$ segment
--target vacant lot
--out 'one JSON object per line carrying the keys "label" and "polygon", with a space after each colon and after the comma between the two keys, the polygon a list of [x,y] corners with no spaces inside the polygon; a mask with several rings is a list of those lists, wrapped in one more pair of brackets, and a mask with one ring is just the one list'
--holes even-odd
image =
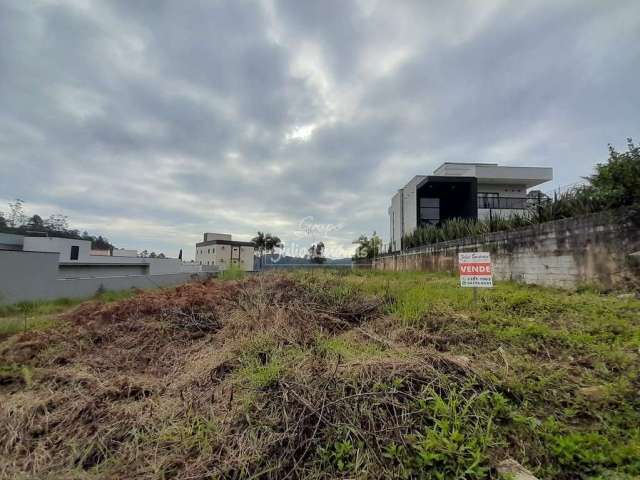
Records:
{"label": "vacant lot", "polygon": [[640,474],[640,300],[588,292],[574,293],[502,283],[494,290],[481,292],[478,306],[471,304],[471,291],[458,288],[454,277],[421,274],[342,274],[334,272],[296,272],[190,285],[137,294],[130,298],[45,308],[46,320],[31,319],[22,333],[19,312],[11,313],[14,327],[0,330],[0,478],[55,478],[499,478],[496,466],[511,457],[543,479],[633,479]]}

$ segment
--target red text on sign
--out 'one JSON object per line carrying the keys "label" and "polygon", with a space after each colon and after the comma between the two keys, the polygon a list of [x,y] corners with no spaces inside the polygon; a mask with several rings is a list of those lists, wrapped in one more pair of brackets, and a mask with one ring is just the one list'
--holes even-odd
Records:
{"label": "red text on sign", "polygon": [[491,263],[465,263],[459,265],[460,275],[491,275]]}

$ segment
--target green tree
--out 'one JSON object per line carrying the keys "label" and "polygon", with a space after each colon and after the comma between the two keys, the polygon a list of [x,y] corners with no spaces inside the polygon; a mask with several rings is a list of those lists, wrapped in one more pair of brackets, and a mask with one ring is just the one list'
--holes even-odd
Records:
{"label": "green tree", "polygon": [[30,231],[44,231],[46,230],[43,219],[39,216],[40,215],[35,214],[28,220],[27,227]]}
{"label": "green tree", "polygon": [[278,236],[267,233],[265,239],[265,252],[270,254],[274,254],[275,249],[283,248],[283,244]]}
{"label": "green tree", "polygon": [[56,214],[49,216],[45,221],[41,216],[37,214],[27,217],[24,212],[24,201],[20,199],[16,199],[13,203],[9,203],[9,213],[7,214],[0,212],[0,231],[11,233],[26,235],[32,234],[38,232],[46,233],[51,236],[75,239],[87,240],[92,242],[92,248],[96,249],[107,250],[114,248],[106,237],[99,236],[97,237],[89,235],[85,230],[81,236],[78,230],[69,228],[67,216]]}
{"label": "green tree", "polygon": [[308,256],[312,263],[322,264],[326,261],[326,257],[324,255],[325,250],[325,246],[323,242],[319,242],[310,246],[308,250]]}
{"label": "green tree", "polygon": [[266,234],[260,231],[258,231],[256,236],[251,240],[254,244],[254,250],[258,252],[258,254],[260,261],[260,268],[262,268],[263,262],[263,258],[265,253],[273,254],[276,248],[277,249],[283,248],[283,244],[278,236],[267,233]]}
{"label": "green tree", "polygon": [[265,235],[262,231],[258,231],[256,236],[251,240],[254,244],[254,251],[258,253],[260,268],[262,268],[262,264],[264,251],[266,246]]}
{"label": "green tree", "polygon": [[366,235],[362,235],[357,239],[353,243],[358,245],[354,254],[353,259],[370,259],[380,255],[382,246],[382,241],[375,231],[374,231],[370,239]]}
{"label": "green tree", "polygon": [[[44,221],[45,227],[46,225],[48,231],[53,232],[69,232],[68,217],[60,214],[54,214],[49,216],[47,220]],[[76,234],[78,233],[76,230]]]}
{"label": "green tree", "polygon": [[591,195],[606,208],[630,205],[640,203],[640,147],[634,145],[632,138],[627,138],[628,151],[621,153],[617,152],[613,146],[609,144],[609,157],[607,163],[597,165],[595,173],[587,178],[590,184],[587,188],[587,193]]}
{"label": "green tree", "polygon": [[19,228],[25,225],[26,221],[26,216],[24,212],[24,201],[18,198],[12,203],[9,203],[9,214],[7,220],[8,225],[13,228]]}

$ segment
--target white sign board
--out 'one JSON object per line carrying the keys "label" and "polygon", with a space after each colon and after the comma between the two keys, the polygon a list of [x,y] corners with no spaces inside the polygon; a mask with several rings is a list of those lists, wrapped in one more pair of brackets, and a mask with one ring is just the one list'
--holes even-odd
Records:
{"label": "white sign board", "polygon": [[466,252],[464,253],[459,253],[459,263],[460,283],[461,287],[493,288],[492,273],[492,266],[489,252]]}

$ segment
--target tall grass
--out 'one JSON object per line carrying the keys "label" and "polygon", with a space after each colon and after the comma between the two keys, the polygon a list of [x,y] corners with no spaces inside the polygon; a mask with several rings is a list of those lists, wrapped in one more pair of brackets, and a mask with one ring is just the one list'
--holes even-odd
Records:
{"label": "tall grass", "polygon": [[[53,326],[58,322],[57,315],[66,311],[87,300],[87,298],[74,299],[66,298],[61,298],[53,300],[24,301],[9,305],[0,305],[0,337],[6,336],[21,332],[46,329]],[[107,303],[126,299],[136,294],[136,289],[117,291],[105,291],[93,296],[92,299],[100,302]]]}
{"label": "tall grass", "polygon": [[412,248],[452,240],[481,235],[493,232],[509,231],[528,226],[598,212],[611,207],[596,196],[592,194],[590,189],[586,187],[578,187],[568,191],[555,194],[553,198],[542,202],[523,211],[514,212],[508,216],[504,216],[493,214],[487,219],[472,219],[454,218],[439,225],[428,225],[420,227],[403,237],[403,248]]}
{"label": "tall grass", "polygon": [[222,271],[219,277],[222,280],[241,280],[245,276],[245,272],[236,264],[231,264],[228,268]]}

